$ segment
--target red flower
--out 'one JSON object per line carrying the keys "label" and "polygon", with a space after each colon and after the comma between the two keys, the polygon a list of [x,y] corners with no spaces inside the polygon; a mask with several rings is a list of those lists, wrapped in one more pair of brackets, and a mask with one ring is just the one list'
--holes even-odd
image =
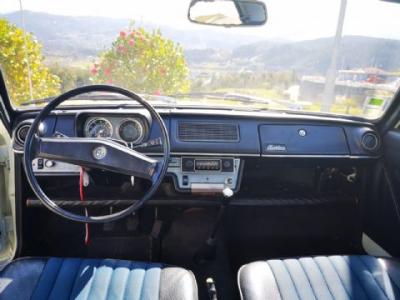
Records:
{"label": "red flower", "polygon": [[121,31],[119,35],[120,37],[120,38],[124,39],[126,36],[126,32],[122,31]]}
{"label": "red flower", "polygon": [[159,96],[161,96],[161,91],[160,90],[156,90],[154,93],[154,95]]}
{"label": "red flower", "polygon": [[131,37],[134,38],[136,33],[135,31],[131,31],[130,34]]}
{"label": "red flower", "polygon": [[117,48],[117,52],[123,54],[124,54],[128,51],[127,50],[124,46],[118,46]]}
{"label": "red flower", "polygon": [[98,71],[96,67],[97,66],[93,66],[90,70],[90,72],[92,75],[96,75]]}
{"label": "red flower", "polygon": [[133,38],[129,40],[129,45],[133,47],[135,45],[135,41]]}
{"label": "red flower", "polygon": [[104,75],[106,76],[110,76],[111,74],[111,68],[105,68],[104,71]]}

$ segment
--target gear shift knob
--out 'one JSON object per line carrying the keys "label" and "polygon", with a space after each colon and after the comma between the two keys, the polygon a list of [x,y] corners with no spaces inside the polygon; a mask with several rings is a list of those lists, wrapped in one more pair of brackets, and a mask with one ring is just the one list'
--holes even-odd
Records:
{"label": "gear shift knob", "polygon": [[234,193],[232,189],[228,187],[227,187],[223,189],[222,193],[224,197],[228,198],[232,197]]}

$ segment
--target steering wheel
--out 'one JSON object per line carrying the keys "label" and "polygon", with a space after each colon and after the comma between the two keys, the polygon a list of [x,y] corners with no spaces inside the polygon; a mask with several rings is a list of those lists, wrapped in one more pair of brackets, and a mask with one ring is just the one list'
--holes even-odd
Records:
{"label": "steering wheel", "polygon": [[[126,217],[141,208],[151,197],[159,187],[167,171],[170,154],[170,145],[168,132],[162,118],[152,106],[138,95],[125,89],[113,86],[103,85],[92,85],[74,89],[59,96],[42,109],[35,119],[27,135],[24,148],[24,166],[28,181],[33,191],[46,208],[63,217],[75,221],[87,223],[101,223],[114,221]],[[148,110],[153,120],[157,122],[160,128],[163,148],[163,156],[161,161],[149,157],[117,142],[102,138],[74,137],[43,137],[38,134],[39,126],[52,111],[64,101],[88,92],[105,92],[118,93],[138,102]],[[46,195],[40,186],[33,171],[32,162],[34,158],[44,158],[91,168],[96,168],[146,179],[151,181],[151,186],[141,198],[125,209],[108,215],[96,216],[79,215],[65,210],[58,205]]]}

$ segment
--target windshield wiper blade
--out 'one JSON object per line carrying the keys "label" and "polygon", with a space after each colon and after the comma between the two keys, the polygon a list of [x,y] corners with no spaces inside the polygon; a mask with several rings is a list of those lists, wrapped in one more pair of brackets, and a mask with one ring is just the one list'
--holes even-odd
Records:
{"label": "windshield wiper blade", "polygon": [[45,104],[50,102],[56,98],[55,96],[53,97],[48,97],[40,99],[31,100],[29,101],[23,102],[19,105],[23,106],[36,105],[41,104]]}
{"label": "windshield wiper blade", "polygon": [[[182,98],[186,97],[191,98],[199,98],[199,97],[212,99],[223,100],[234,100],[239,101],[245,104],[250,103],[264,104],[268,105],[274,102],[275,101],[263,98],[250,95],[235,93],[230,93],[208,92],[195,92],[197,93],[178,94],[168,95],[171,97]],[[267,110],[267,107],[262,109]]]}
{"label": "windshield wiper blade", "polygon": [[[87,93],[73,97],[69,100],[94,100],[115,101],[131,101],[130,98],[120,94],[111,93],[97,92],[90,92],[92,93]],[[144,94],[140,94],[140,96],[147,100],[152,101],[159,101],[165,103],[172,104],[176,104],[176,99],[168,96],[156,95]],[[50,102],[56,98],[56,96],[51,96],[53,97],[48,97],[40,99],[37,99],[21,103],[21,106],[37,105],[42,104],[46,104]]]}
{"label": "windshield wiper blade", "polygon": [[[77,99],[84,100],[129,100],[129,98],[125,96],[117,94],[109,93],[95,92],[91,92],[93,93],[87,93],[80,95],[71,98],[71,100]],[[37,99],[21,103],[21,106],[25,106],[41,104],[45,104],[50,102],[56,98],[56,96],[51,96],[53,97],[48,97],[40,99]]]}

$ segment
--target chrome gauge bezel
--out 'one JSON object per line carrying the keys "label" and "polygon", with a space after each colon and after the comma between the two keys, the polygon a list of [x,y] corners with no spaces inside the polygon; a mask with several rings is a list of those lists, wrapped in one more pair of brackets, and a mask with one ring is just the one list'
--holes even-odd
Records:
{"label": "chrome gauge bezel", "polygon": [[84,136],[86,137],[90,137],[90,135],[89,128],[92,123],[100,121],[105,121],[103,122],[107,123],[110,128],[110,135],[106,137],[101,137],[104,138],[112,138],[112,137],[114,133],[114,128],[110,120],[107,119],[102,117],[94,117],[86,120],[84,127]]}
{"label": "chrome gauge bezel", "polygon": [[[145,131],[143,123],[137,119],[133,118],[126,118],[122,120],[121,120],[116,131],[118,138],[119,139],[124,142],[127,143],[133,144],[137,144],[143,141],[145,133]],[[138,138],[133,141],[129,141],[129,142],[123,139],[120,134],[120,129],[123,124],[127,122],[132,122],[136,123],[139,129],[139,134]]]}

